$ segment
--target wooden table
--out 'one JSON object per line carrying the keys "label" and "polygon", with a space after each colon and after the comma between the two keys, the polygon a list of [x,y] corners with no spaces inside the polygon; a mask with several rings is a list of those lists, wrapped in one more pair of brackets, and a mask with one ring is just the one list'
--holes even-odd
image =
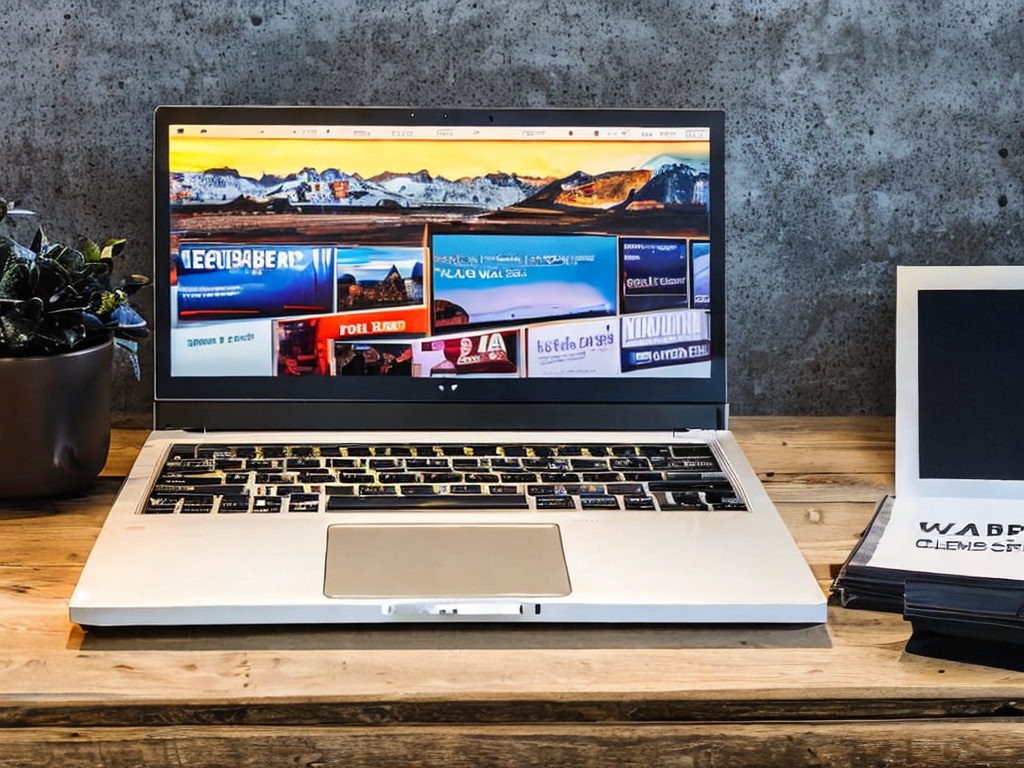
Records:
{"label": "wooden table", "polygon": [[[67,601],[102,519],[144,433],[117,429],[109,466],[88,497],[71,501],[0,505],[0,768],[11,766],[347,766],[559,766],[648,765],[692,767],[728,765],[873,766],[1019,766],[1024,758],[1024,674],[912,656],[904,650],[910,627],[897,615],[831,608],[827,626],[808,629],[516,627],[257,629],[84,633],[67,620]],[[881,496],[893,487],[893,422],[883,418],[736,418],[732,427],[825,589]]]}

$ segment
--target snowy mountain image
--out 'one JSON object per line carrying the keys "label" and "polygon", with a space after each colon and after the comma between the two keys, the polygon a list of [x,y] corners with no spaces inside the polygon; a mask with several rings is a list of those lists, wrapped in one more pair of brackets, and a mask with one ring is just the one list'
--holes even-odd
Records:
{"label": "snowy mountain image", "polygon": [[343,208],[382,208],[461,207],[479,210],[498,210],[517,204],[537,191],[535,184],[509,174],[492,174],[453,181],[440,176],[434,177],[424,170],[411,173],[386,173],[367,179],[333,169],[318,172],[314,169],[307,168],[284,177],[266,175],[258,179],[242,176],[232,169],[214,169],[202,172],[173,173],[171,177],[171,199],[179,205],[227,204],[242,199],[253,202],[285,201],[296,207],[307,205]]}
{"label": "snowy mountain image", "polygon": [[171,173],[171,202],[177,206],[224,206],[283,211],[315,208],[322,211],[374,208],[392,209],[451,208],[484,212],[519,208],[537,210],[644,210],[671,207],[707,210],[708,174],[672,157],[659,156],[640,168],[592,175],[579,171],[560,179],[527,179],[512,173],[495,173],[451,180],[423,169],[406,172],[386,172],[367,179],[332,168],[321,171],[307,167],[285,176],[265,175],[260,178],[247,177],[230,168],[217,168],[199,172]]}
{"label": "snowy mountain image", "polygon": [[662,156],[657,159],[663,162],[628,171],[615,171],[594,175],[579,172],[549,184],[519,206],[523,208],[547,208],[611,210],[620,207],[630,211],[672,207],[700,210],[706,210],[708,203],[708,174],[698,170],[686,163]]}

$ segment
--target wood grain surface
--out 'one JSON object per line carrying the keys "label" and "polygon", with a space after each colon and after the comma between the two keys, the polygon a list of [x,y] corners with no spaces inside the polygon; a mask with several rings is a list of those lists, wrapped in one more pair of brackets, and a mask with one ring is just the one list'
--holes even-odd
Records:
{"label": "wood grain surface", "polygon": [[[0,503],[0,766],[275,765],[359,766],[596,765],[1017,766],[1024,760],[1024,675],[992,667],[934,660],[905,653],[910,627],[897,615],[831,607],[827,626],[794,628],[660,627],[280,627],[84,632],[67,619],[67,602],[105,513],[145,434],[142,430],[117,429],[108,466],[87,497],[59,501]],[[732,429],[807,558],[824,591],[893,479],[893,421],[885,418],[736,418]]]}

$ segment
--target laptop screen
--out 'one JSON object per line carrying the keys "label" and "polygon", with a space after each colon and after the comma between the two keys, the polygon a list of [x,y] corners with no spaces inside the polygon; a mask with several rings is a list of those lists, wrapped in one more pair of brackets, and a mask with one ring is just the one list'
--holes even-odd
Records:
{"label": "laptop screen", "polygon": [[157,305],[156,386],[159,401],[394,403],[585,403],[725,405],[723,238],[723,115],[719,112],[593,110],[410,110],[389,108],[243,107],[162,107],[157,110],[154,166]]}

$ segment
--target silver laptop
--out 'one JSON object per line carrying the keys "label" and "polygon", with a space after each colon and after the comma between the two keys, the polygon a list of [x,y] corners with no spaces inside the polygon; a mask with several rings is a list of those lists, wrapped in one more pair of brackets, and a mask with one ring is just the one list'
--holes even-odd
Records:
{"label": "silver laptop", "polygon": [[820,623],[826,618],[824,594],[727,427],[723,114],[691,111],[182,107],[160,107],[155,114],[155,426],[102,528],[70,603],[70,617],[83,625],[148,625],[451,622],[579,622]]}
{"label": "silver laptop", "polygon": [[1024,266],[910,266],[897,269],[896,487],[888,522],[866,565],[909,572],[1020,579],[1020,558],[1024,550],[1024,461],[1024,398],[1020,395],[1024,373]]}

